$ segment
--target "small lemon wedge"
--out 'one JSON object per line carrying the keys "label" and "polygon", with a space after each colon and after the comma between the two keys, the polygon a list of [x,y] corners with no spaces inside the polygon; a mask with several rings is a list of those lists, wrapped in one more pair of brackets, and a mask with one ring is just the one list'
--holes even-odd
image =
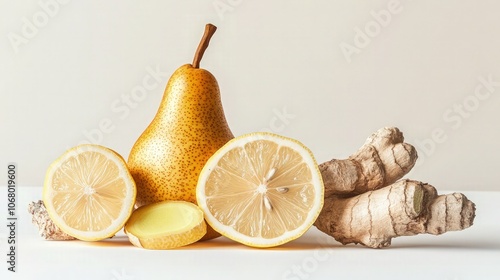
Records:
{"label": "small lemon wedge", "polygon": [[205,224],[203,213],[199,207],[192,203],[183,201],[164,201],[139,207],[136,211],[133,212],[130,218],[125,225],[125,232],[128,236],[131,243],[138,247],[149,249],[171,249],[187,245],[195,242],[201,239],[206,233],[206,222]]}

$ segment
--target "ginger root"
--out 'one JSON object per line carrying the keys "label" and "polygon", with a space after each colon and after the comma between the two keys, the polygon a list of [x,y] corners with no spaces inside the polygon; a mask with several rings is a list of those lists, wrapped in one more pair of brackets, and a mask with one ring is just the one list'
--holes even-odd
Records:
{"label": "ginger root", "polygon": [[314,225],[320,230],[331,236],[343,244],[358,243],[373,248],[380,248],[390,246],[392,237],[407,236],[425,233],[438,235],[448,231],[462,230],[471,226],[475,216],[475,205],[465,195],[458,193],[439,195],[433,186],[421,182],[409,180],[398,180],[408,173],[416,162],[417,154],[414,147],[404,142],[403,134],[396,128],[383,128],[373,134],[355,154],[344,160],[332,160],[319,165],[325,185],[325,200],[323,209]]}
{"label": "ginger root", "polygon": [[325,187],[325,196],[336,194],[346,194],[351,195],[363,193],[370,190],[374,190],[391,184],[402,177],[409,172],[414,165],[417,159],[417,153],[414,147],[409,144],[403,142],[405,138],[398,128],[390,127],[392,128],[383,128],[372,134],[358,151],[347,159],[341,160],[334,159],[319,165]]}
{"label": "ginger root", "polygon": [[58,226],[53,223],[48,214],[42,200],[39,200],[35,202],[31,202],[28,206],[28,211],[32,216],[32,223],[38,228],[40,236],[47,240],[74,240],[77,239],[63,232]]}

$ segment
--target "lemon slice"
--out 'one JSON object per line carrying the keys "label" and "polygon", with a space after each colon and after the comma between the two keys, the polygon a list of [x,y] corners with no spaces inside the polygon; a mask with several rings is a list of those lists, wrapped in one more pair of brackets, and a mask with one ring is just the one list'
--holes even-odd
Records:
{"label": "lemon slice", "polygon": [[310,228],[318,216],[323,206],[324,187],[318,166],[310,150],[298,141],[271,133],[253,133],[238,137],[230,141],[215,153],[207,162],[200,175],[197,187],[197,203],[205,214],[206,221],[217,231],[227,237],[246,245],[254,247],[270,247],[283,244],[299,237]]}
{"label": "lemon slice", "polygon": [[207,233],[206,224],[204,220],[203,212],[193,203],[182,201],[165,201],[143,206],[134,211],[132,215],[125,225],[125,231],[133,245],[148,249],[171,249],[187,245],[195,242],[201,239]]}
{"label": "lemon slice", "polygon": [[88,144],[75,147],[69,150],[51,164],[47,171],[43,191],[43,200],[48,213],[53,222],[63,231],[69,235],[81,240],[90,241],[101,240],[112,236],[121,229],[131,214],[134,206],[136,194],[136,187],[123,158],[114,151],[99,145]]}

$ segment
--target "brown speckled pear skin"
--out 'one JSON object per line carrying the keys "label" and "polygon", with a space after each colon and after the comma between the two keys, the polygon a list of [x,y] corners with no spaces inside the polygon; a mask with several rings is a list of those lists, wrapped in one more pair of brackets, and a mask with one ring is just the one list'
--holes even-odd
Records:
{"label": "brown speckled pear skin", "polygon": [[199,174],[206,162],[217,150],[234,137],[227,123],[222,106],[218,84],[214,76],[206,70],[192,67],[189,63],[177,69],[173,74],[168,82],[158,111],[154,119],[133,146],[128,159],[129,168],[137,186],[136,206],[140,206],[156,202],[168,200],[181,200],[196,203],[196,187]]}

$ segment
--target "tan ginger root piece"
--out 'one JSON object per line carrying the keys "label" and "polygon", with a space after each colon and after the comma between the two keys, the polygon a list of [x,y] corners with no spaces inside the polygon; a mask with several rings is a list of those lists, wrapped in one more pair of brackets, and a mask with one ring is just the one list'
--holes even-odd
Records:
{"label": "tan ginger root piece", "polygon": [[77,239],[67,234],[60,230],[60,228],[55,225],[50,218],[47,212],[42,200],[35,202],[31,202],[28,206],[28,211],[32,216],[32,223],[38,227],[39,233],[44,239],[49,240],[74,240]]}
{"label": "tan ginger root piece", "polygon": [[339,160],[335,159],[318,165],[322,175],[325,187],[325,197],[335,194],[347,194],[351,195],[363,193],[370,190],[374,190],[388,185],[393,183],[409,172],[414,165],[417,159],[417,153],[414,147],[404,142],[403,134],[396,127],[386,127],[379,130],[370,136],[362,147],[354,154],[347,159]]}
{"label": "tan ginger root piece", "polygon": [[457,193],[438,196],[435,188],[430,185],[415,181],[401,180],[387,187],[352,197],[346,198],[331,196],[325,199],[325,206],[315,224],[318,229],[330,235],[343,244],[360,243],[368,247],[377,248],[389,246],[392,238],[400,236],[409,236],[424,233],[428,233],[437,235],[450,231],[462,230],[471,226],[475,216],[475,205],[462,194]]}
{"label": "tan ginger root piece", "polygon": [[471,226],[475,216],[475,205],[462,194],[458,193],[438,196],[435,188],[430,185],[416,181],[404,180],[397,181],[410,171],[417,159],[417,154],[414,147],[404,142],[403,134],[396,128],[382,128],[373,134],[355,154],[344,160],[332,160],[319,165],[325,187],[325,200],[323,209],[314,225],[319,229],[344,244],[359,243],[372,248],[379,248],[389,246],[393,237],[414,235],[422,233],[439,234],[449,231],[462,230]]}

